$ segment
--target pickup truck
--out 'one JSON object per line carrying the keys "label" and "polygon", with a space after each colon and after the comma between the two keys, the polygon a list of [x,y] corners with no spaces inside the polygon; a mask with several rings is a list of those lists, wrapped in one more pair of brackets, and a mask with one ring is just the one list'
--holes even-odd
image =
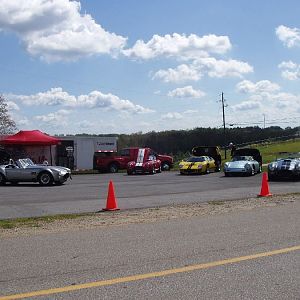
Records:
{"label": "pickup truck", "polygon": [[[125,148],[119,151],[119,153],[112,151],[99,151],[94,153],[93,165],[93,169],[101,172],[105,172],[115,173],[122,169],[127,169],[128,162],[136,160],[138,153],[139,147],[132,147],[128,148]],[[171,156],[158,154],[153,150],[151,148],[147,148],[150,154],[150,155],[154,155],[157,159],[161,161],[161,166],[162,170],[166,171],[170,170],[173,166],[173,157]]]}

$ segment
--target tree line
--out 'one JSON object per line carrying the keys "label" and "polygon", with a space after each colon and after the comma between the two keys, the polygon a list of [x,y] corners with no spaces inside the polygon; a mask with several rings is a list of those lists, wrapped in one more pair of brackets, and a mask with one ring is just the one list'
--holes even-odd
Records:
{"label": "tree line", "polygon": [[[288,127],[284,129],[278,126],[274,126],[266,128],[261,128],[257,126],[252,127],[244,127],[226,128],[225,135],[223,128],[196,128],[189,130],[174,130],[158,132],[153,131],[146,133],[119,134],[99,135],[100,136],[118,136],[118,148],[121,149],[127,147],[149,147],[160,153],[177,155],[175,154],[190,152],[194,146],[219,146],[222,148],[227,147],[230,142],[234,143],[237,147],[241,147],[253,143],[265,141],[265,142],[277,139],[284,140],[293,138],[300,133],[300,127],[296,127],[294,128]],[[88,136],[88,134],[80,134],[81,137],[83,135]]]}

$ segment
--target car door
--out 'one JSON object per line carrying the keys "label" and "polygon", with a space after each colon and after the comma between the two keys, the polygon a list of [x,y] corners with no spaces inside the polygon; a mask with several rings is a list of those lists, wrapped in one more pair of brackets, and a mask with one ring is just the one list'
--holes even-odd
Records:
{"label": "car door", "polygon": [[19,180],[20,176],[20,172],[24,169],[21,169],[14,165],[7,165],[5,168],[6,177],[8,181],[14,181]]}

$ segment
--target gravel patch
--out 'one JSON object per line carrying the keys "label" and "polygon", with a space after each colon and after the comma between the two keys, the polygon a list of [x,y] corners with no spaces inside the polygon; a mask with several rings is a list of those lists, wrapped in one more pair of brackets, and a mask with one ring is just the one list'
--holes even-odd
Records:
{"label": "gravel patch", "polygon": [[179,205],[172,205],[161,207],[142,209],[136,209],[119,211],[101,212],[85,215],[72,219],[58,219],[50,222],[39,220],[34,227],[23,226],[5,229],[0,229],[0,237],[6,237],[22,235],[30,235],[47,233],[51,232],[55,233],[58,232],[74,230],[85,230],[110,226],[119,226],[131,224],[148,223],[181,218],[201,217],[215,215],[230,213],[236,211],[243,211],[257,209],[262,209],[266,207],[277,207],[281,205],[287,205],[292,202],[300,201],[300,194],[290,194],[286,195],[278,195],[269,197],[257,198],[252,198],[228,201],[213,201],[205,203],[199,203]]}

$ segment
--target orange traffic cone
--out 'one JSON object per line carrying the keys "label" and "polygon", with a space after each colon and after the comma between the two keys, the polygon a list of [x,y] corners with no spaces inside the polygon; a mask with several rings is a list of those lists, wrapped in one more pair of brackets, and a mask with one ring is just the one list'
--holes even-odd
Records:
{"label": "orange traffic cone", "polygon": [[261,191],[259,195],[257,196],[261,197],[265,197],[272,196],[272,195],[269,190],[268,177],[268,176],[267,172],[264,172],[262,178],[262,182]]}
{"label": "orange traffic cone", "polygon": [[106,208],[103,208],[104,211],[112,211],[119,210],[115,196],[113,183],[111,180],[109,183],[107,199]]}

